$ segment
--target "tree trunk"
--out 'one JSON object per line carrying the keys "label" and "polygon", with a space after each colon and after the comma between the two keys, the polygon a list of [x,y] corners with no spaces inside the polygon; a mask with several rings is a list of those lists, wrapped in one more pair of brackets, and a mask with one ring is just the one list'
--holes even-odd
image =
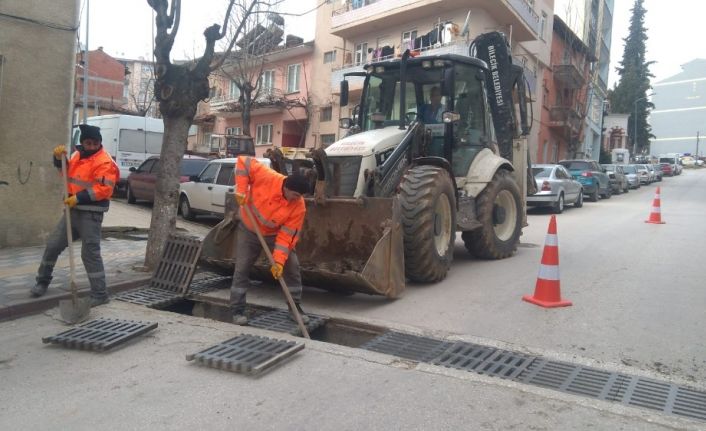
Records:
{"label": "tree trunk", "polygon": [[243,93],[242,117],[243,129],[243,134],[248,136],[252,136],[250,127],[251,117],[251,112],[252,94],[247,91]]}

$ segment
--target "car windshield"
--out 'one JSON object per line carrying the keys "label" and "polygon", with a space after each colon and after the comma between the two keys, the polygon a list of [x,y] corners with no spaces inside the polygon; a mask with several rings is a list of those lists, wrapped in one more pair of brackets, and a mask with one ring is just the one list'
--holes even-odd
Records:
{"label": "car windshield", "polygon": [[567,161],[565,162],[560,162],[561,165],[570,170],[590,170],[590,163],[581,161]]}
{"label": "car windshield", "polygon": [[532,170],[533,173],[535,178],[545,178],[550,176],[552,171],[552,167],[533,167]]}
{"label": "car windshield", "polygon": [[204,159],[183,159],[181,163],[181,176],[189,176],[198,175],[203,169],[208,162],[208,160]]}
{"label": "car windshield", "polygon": [[625,175],[626,174],[634,174],[636,173],[636,169],[635,166],[629,165],[630,166],[625,166],[623,167]]}

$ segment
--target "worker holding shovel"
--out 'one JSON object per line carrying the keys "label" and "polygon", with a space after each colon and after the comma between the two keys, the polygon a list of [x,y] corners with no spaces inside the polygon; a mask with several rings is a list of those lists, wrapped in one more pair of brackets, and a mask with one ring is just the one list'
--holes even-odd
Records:
{"label": "worker holding shovel", "polygon": [[[64,204],[71,209],[65,212],[61,220],[49,237],[38,271],[35,286],[31,288],[31,297],[39,297],[45,294],[52,279],[53,269],[59,255],[69,244],[69,239],[79,237],[82,242],[81,256],[91,288],[90,298],[91,306],[99,305],[109,301],[102,258],[100,252],[101,228],[104,214],[108,209],[113,190],[119,179],[119,169],[109,154],[103,149],[100,128],[88,125],[80,125],[80,147],[72,155],[68,163],[67,175],[68,187],[68,195],[64,200]],[[60,145],[53,149],[55,167],[62,169],[62,162],[66,163],[66,149],[64,145]],[[66,214],[70,214],[71,231],[67,231]]]}
{"label": "worker holding shovel", "polygon": [[243,326],[248,322],[245,313],[246,293],[250,285],[249,275],[250,270],[263,249],[258,236],[264,237],[264,241],[272,252],[271,273],[276,280],[284,279],[282,286],[286,285],[288,291],[304,324],[308,323],[308,317],[303,313],[300,303],[302,292],[301,274],[295,249],[304,220],[306,209],[302,195],[309,191],[309,183],[306,177],[298,173],[288,176],[277,173],[259,162],[253,157],[240,156],[237,162],[235,175],[236,191],[235,197],[240,207],[240,221],[237,232],[236,251],[236,260],[230,302],[234,315],[233,322]]}

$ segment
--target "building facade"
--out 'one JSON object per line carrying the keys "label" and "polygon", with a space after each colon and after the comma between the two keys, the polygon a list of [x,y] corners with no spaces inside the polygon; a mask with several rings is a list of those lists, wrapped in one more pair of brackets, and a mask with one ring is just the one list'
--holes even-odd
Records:
{"label": "building facade", "polygon": [[70,142],[70,129],[72,109],[76,44],[79,4],[78,0],[58,0],[50,2],[39,0],[0,2],[0,126],[0,193],[6,199],[12,198],[12,204],[5,205],[0,214],[0,247],[26,246],[42,244],[59,219],[62,209],[62,183],[51,160],[52,148],[58,144]]}
{"label": "building facade", "polygon": [[706,133],[706,59],[695,59],[681,66],[683,72],[653,84],[654,93],[650,98],[656,109],[651,111],[649,122],[652,127],[652,133],[656,138],[650,141],[650,154],[655,156],[666,153],[688,153],[696,155],[698,146],[698,155],[703,156],[706,152],[703,143],[699,142]]}
{"label": "building facade", "polygon": [[628,119],[631,114],[609,114],[604,117],[603,125],[605,130],[604,133],[604,150],[607,152],[617,148],[629,149],[633,147],[629,141],[628,143],[629,135],[627,128],[628,128]]}
{"label": "building facade", "polygon": [[75,103],[74,124],[82,123],[84,106],[84,71],[86,55],[88,60],[88,74],[87,109],[86,116],[91,116],[128,113],[133,113],[125,108],[127,104],[127,89],[126,82],[127,70],[124,64],[105,52],[101,46],[96,50],[76,54],[74,105]]}
{"label": "building facade", "polygon": [[125,103],[122,108],[133,113],[133,115],[145,116],[155,118],[160,118],[158,102],[154,96],[154,85],[155,79],[153,62],[145,60],[141,57],[137,59],[116,59],[125,67],[125,75],[123,93]]}
{"label": "building facade", "polygon": [[[412,48],[424,55],[434,55],[448,53],[468,55],[470,42],[480,34],[495,30],[505,33],[510,41],[514,62],[524,65],[526,77],[533,95],[534,112],[538,112],[541,105],[538,81],[550,62],[550,42],[554,0],[499,0],[492,2],[477,0],[390,0],[366,1],[334,0],[320,6],[317,13],[316,44],[313,57],[315,65],[313,91],[316,106],[330,108],[332,121],[318,121],[315,115],[309,138],[317,145],[326,145],[340,138],[344,131],[338,127],[338,119],[350,115],[349,110],[358,103],[362,89],[362,79],[349,78],[350,103],[340,110],[338,100],[341,80],[346,72],[363,72],[363,64],[374,60],[399,57],[408,48]],[[535,114],[529,147],[536,153],[540,118]]]}
{"label": "building facade", "polygon": [[591,73],[587,90],[585,128],[582,143],[577,156],[590,159],[598,160],[600,156],[600,149],[602,141],[603,115],[607,99],[607,88],[610,66],[610,54],[614,4],[614,0],[555,0],[555,12],[582,41],[588,48],[589,54],[596,58]]}
{"label": "building facade", "polygon": [[537,152],[534,160],[540,163],[555,163],[562,159],[573,158],[580,152],[586,127],[587,100],[591,69],[594,58],[588,52],[588,48],[574,32],[558,16],[554,16],[553,25],[553,35],[551,45],[551,67],[545,69],[542,84],[543,98],[540,112],[541,122]]}
{"label": "building facade", "polygon": [[[256,154],[260,156],[272,146],[284,147],[301,147],[312,146],[311,141],[307,142],[307,132],[311,126],[310,119],[315,112],[311,105],[313,41],[294,45],[279,47],[264,55],[264,64],[255,66],[261,74],[259,95],[252,103],[249,135],[254,138]],[[211,97],[206,101],[199,103],[195,124],[199,125],[199,131],[194,141],[189,143],[189,150],[199,153],[214,153],[225,154],[225,136],[247,134],[243,129],[241,92],[233,80],[238,74],[233,66],[226,63],[221,72],[214,72],[210,78],[211,86]]]}

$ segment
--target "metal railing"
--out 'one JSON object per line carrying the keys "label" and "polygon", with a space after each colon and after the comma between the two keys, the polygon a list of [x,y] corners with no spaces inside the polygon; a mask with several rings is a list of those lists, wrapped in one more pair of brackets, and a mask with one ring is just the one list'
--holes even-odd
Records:
{"label": "metal railing", "polygon": [[511,6],[526,23],[534,32],[535,34],[539,34],[540,28],[540,19],[538,14],[534,10],[531,4],[526,0],[508,0],[508,2]]}

